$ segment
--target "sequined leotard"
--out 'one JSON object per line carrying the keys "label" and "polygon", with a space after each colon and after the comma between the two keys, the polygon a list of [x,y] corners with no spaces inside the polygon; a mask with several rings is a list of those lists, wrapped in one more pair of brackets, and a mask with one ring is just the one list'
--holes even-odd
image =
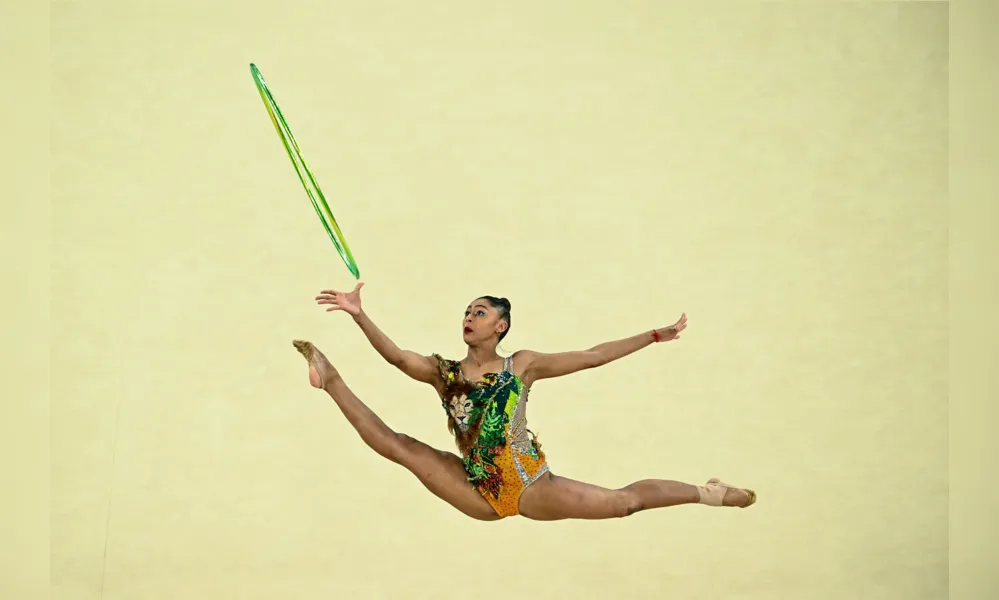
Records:
{"label": "sequined leotard", "polygon": [[501,516],[519,515],[519,500],[524,489],[550,470],[534,434],[527,429],[526,411],[529,389],[519,377],[514,374],[512,357],[505,358],[503,370],[498,373],[489,373],[473,384],[465,379],[458,361],[444,359],[435,353],[445,384],[463,383],[474,386],[469,393],[450,398],[442,398],[443,407],[457,428],[456,435],[467,435],[478,427],[478,433],[462,456],[468,479]]}

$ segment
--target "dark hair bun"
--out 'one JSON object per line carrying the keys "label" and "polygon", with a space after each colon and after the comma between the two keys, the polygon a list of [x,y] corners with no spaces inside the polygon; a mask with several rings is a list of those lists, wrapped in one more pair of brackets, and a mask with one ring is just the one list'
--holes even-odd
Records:
{"label": "dark hair bun", "polygon": [[508,312],[511,308],[511,304],[509,300],[504,297],[499,299],[502,305],[504,305]]}

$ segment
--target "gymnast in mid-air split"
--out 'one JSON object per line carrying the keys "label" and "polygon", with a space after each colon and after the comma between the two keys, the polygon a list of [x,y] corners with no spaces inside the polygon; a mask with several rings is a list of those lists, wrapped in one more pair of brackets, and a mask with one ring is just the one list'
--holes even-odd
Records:
{"label": "gymnast in mid-air split", "polygon": [[[673,325],[579,351],[550,354],[524,350],[502,358],[495,349],[508,332],[511,322],[509,300],[488,296],[476,298],[467,308],[462,322],[464,340],[469,349],[461,362],[401,349],[376,326],[361,308],[360,282],[349,293],[325,289],[316,297],[318,304],[350,314],[378,353],[387,361],[413,379],[431,385],[439,395],[460,455],[440,450],[391,429],[353,393],[327,358],[311,342],[296,340],[294,345],[308,361],[310,385],[328,392],[367,445],[382,456],[408,469],[433,493],[469,517],[489,522],[518,514],[534,520],[601,519],[627,516],[639,511],[683,504],[747,507],[756,502],[756,493],[711,479],[702,485],[655,479],[641,480],[619,489],[608,489],[552,474],[535,435],[527,429],[526,412],[529,391],[534,383],[603,365],[638,351],[652,343],[676,339],[686,326],[685,314]],[[251,73],[266,110],[322,223],[341,258],[355,278],[361,278],[357,263],[269,88],[255,64],[250,64]]]}
{"label": "gymnast in mid-air split", "polygon": [[361,307],[361,282],[350,292],[323,290],[315,299],[329,311],[343,311],[351,316],[377,352],[388,362],[413,379],[433,387],[440,398],[460,455],[440,450],[390,428],[352,392],[339,372],[311,342],[296,340],[293,344],[308,361],[310,385],[328,393],[368,446],[383,457],[410,470],[429,491],[473,519],[491,521],[518,515],[541,521],[621,518],[649,509],[689,504],[746,508],[756,502],[756,492],[709,479],[703,486],[656,478],[638,481],[619,489],[610,489],[558,476],[551,471],[536,436],[527,428],[526,413],[529,391],[535,382],[601,366],[656,343],[677,339],[686,326],[685,314],[675,324],[580,351],[551,353],[521,350],[503,358],[495,349],[511,326],[511,304],[504,298],[480,296],[466,308],[461,325],[467,353],[463,361],[449,360],[437,354],[426,356],[400,348],[374,324]]}

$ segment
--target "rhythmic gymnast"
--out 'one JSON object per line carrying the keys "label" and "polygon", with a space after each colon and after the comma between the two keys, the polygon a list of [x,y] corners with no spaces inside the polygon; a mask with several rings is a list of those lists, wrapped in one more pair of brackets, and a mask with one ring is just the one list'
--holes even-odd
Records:
{"label": "rhythmic gymnast", "polygon": [[510,301],[490,296],[478,297],[467,307],[462,321],[463,339],[469,349],[463,361],[448,360],[437,354],[426,356],[400,348],[375,325],[361,307],[360,283],[350,292],[323,290],[315,299],[329,311],[342,311],[352,316],[376,351],[388,362],[413,379],[433,386],[440,398],[460,455],[432,448],[425,443],[391,429],[354,394],[327,358],[311,342],[296,340],[293,344],[308,361],[310,385],[328,393],[366,444],[383,457],[410,470],[429,491],[469,517],[487,522],[517,515],[540,521],[622,518],[643,510],[688,504],[747,507],[756,502],[756,492],[709,479],[704,486],[654,478],[638,481],[619,489],[609,489],[552,474],[536,436],[527,429],[525,412],[531,387],[536,382],[607,364],[656,342],[676,339],[686,326],[685,314],[673,325],[593,347],[589,350],[548,354],[523,349],[503,358],[495,349],[511,328]]}

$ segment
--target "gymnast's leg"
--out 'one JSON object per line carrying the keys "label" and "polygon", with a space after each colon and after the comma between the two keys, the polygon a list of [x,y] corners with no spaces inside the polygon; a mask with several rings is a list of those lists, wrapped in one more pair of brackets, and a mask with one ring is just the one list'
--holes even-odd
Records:
{"label": "gymnast's leg", "polygon": [[414,474],[429,491],[466,515],[478,520],[492,521],[500,518],[483,496],[468,483],[462,462],[455,454],[438,450],[404,434],[394,432],[350,390],[340,375],[321,352],[309,342],[296,340],[293,345],[308,360],[310,385],[327,392],[366,444],[380,455],[404,467]]}
{"label": "gymnast's leg", "polygon": [[677,481],[653,479],[639,481],[619,489],[610,489],[550,474],[528,487],[523,493],[520,500],[520,511],[523,516],[534,520],[547,521],[567,519],[580,519],[593,520],[625,517],[640,511],[686,504],[701,504],[712,506],[748,507],[757,501],[755,492],[727,485],[714,478],[701,487]]}

